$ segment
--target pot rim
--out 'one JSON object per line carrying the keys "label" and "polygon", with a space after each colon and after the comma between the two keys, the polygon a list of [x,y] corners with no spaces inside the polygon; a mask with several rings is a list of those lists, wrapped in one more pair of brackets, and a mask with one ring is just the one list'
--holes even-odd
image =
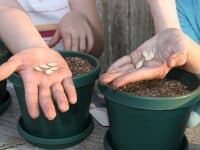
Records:
{"label": "pot rim", "polygon": [[191,74],[197,81],[198,79],[199,84],[194,90],[189,92],[186,94],[185,95],[172,97],[173,96],[167,97],[153,97],[143,96],[139,96],[124,92],[119,91],[107,85],[98,84],[100,90],[104,95],[106,98],[106,100],[114,102],[120,105],[123,105],[127,107],[134,108],[152,110],[169,110],[187,107],[193,105],[199,101],[198,99],[200,99],[200,79],[198,76],[183,70],[179,69],[176,69]]}

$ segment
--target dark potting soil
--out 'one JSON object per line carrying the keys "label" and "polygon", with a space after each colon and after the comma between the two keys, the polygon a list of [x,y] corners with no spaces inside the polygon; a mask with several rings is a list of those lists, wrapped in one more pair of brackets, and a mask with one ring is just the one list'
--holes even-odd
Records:
{"label": "dark potting soil", "polygon": [[189,92],[190,92],[189,88],[185,85],[179,81],[175,80],[173,80],[165,78],[165,79],[158,80],[154,80],[144,81],[134,83],[130,83],[124,86],[119,88],[118,90],[129,93],[139,96],[157,97],[164,97],[175,96],[179,96],[187,94]]}
{"label": "dark potting soil", "polygon": [[93,70],[94,69],[94,65],[93,67],[88,60],[80,57],[66,57],[65,59],[69,66],[72,72],[73,76],[77,76],[81,74],[87,73]]}

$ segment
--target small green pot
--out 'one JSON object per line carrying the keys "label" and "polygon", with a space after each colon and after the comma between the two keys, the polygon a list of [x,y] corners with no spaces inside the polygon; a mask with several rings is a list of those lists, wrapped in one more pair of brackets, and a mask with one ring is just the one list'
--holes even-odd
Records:
{"label": "small green pot", "polygon": [[[115,90],[107,86],[100,85],[100,91],[104,94],[106,101],[110,123],[110,142],[107,141],[107,143],[112,143],[112,150],[148,150],[181,150],[186,148],[181,148],[184,142],[184,133],[189,116],[192,109],[199,101],[200,89],[200,81],[198,77],[190,73],[178,69],[170,72],[167,77],[171,79],[179,80],[190,88],[192,92],[188,93],[187,95],[174,97],[148,97],[136,96],[126,93]],[[104,146],[108,150],[109,146]],[[106,145],[106,141],[104,144]]]}
{"label": "small green pot", "polygon": [[88,73],[77,76],[73,78],[77,93],[78,97],[78,101],[77,104],[71,106],[69,111],[65,113],[61,113],[56,107],[57,112],[57,116],[55,120],[51,121],[47,120],[44,116],[42,112],[38,119],[32,119],[29,115],[27,109],[25,100],[25,96],[23,82],[19,75],[13,74],[10,79],[12,83],[13,82],[18,99],[18,102],[20,106],[21,110],[22,117],[19,119],[17,127],[20,134],[24,138],[29,142],[36,146],[49,149],[55,149],[68,147],[76,144],[80,142],[88,136],[92,132],[93,128],[93,122],[91,117],[89,113],[89,108],[91,100],[91,96],[93,91],[94,84],[100,73],[100,65],[98,61],[95,57],[83,53],[77,52],[61,52],[62,57],[79,57],[87,59],[95,68],[95,69]]}
{"label": "small green pot", "polygon": [[[0,114],[4,112],[7,109],[11,102],[11,97],[9,93],[9,91],[8,93],[6,89],[7,85],[7,80],[2,80],[4,81],[0,81]],[[8,50],[3,43],[0,42],[0,65],[6,61],[8,60],[8,59],[11,55],[8,51]]]}

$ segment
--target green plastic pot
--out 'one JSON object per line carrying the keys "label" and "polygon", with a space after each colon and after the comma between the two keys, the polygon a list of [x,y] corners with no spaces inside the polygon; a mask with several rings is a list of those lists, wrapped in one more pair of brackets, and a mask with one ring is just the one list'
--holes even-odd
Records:
{"label": "green plastic pot", "polygon": [[[183,96],[171,97],[147,97],[137,96],[115,90],[110,87],[102,85],[99,85],[100,91],[104,94],[108,111],[109,119],[111,127],[110,128],[110,140],[111,146],[113,150],[155,150],[180,150],[184,142],[184,133],[189,116],[192,109],[199,101],[200,89],[200,81],[198,77],[190,73],[186,72],[182,70],[177,69],[170,72],[167,76],[168,78],[178,80],[188,86],[192,92],[189,93]],[[105,149],[109,150],[108,145]],[[107,146],[108,141],[104,143]]]}
{"label": "green plastic pot", "polygon": [[44,116],[42,112],[38,119],[33,119],[29,116],[26,105],[25,100],[25,96],[23,82],[19,75],[14,74],[10,77],[10,81],[13,82],[17,96],[21,111],[22,116],[19,120],[17,126],[18,130],[22,137],[32,144],[39,147],[50,149],[55,149],[68,147],[76,144],[80,142],[88,136],[92,132],[93,128],[93,122],[91,117],[89,113],[89,110],[94,84],[100,73],[100,65],[98,61],[95,57],[83,53],[77,52],[61,52],[62,57],[76,57],[76,56],[87,59],[95,68],[95,69],[88,73],[80,75],[73,78],[77,93],[78,97],[78,101],[77,104],[71,106],[69,111],[65,113],[61,113],[56,107],[57,113],[57,117],[52,121],[47,120]]}
{"label": "green plastic pot", "polygon": [[[113,145],[111,139],[110,131],[108,130],[105,135],[104,138],[104,146],[106,150],[114,150],[113,147]],[[179,150],[188,150],[189,148],[188,140],[187,140],[186,136],[184,136],[182,142],[181,146]]]}
{"label": "green plastic pot", "polygon": [[[11,102],[11,97],[9,93],[6,89],[7,85],[7,80],[2,80],[4,81],[0,81],[0,114],[4,112],[7,109]],[[6,61],[8,60],[8,59],[11,55],[8,50],[3,43],[0,42],[0,65]]]}

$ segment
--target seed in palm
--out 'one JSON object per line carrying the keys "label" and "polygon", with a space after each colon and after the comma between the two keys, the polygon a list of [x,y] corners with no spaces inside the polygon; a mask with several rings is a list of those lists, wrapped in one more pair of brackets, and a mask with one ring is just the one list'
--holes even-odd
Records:
{"label": "seed in palm", "polygon": [[154,57],[155,59],[155,50],[153,49],[151,50],[149,50],[143,51],[143,54],[145,61],[149,61],[153,59]]}
{"label": "seed in palm", "polygon": [[135,66],[136,69],[140,69],[143,65],[144,63],[144,59],[142,59],[138,61]]}

